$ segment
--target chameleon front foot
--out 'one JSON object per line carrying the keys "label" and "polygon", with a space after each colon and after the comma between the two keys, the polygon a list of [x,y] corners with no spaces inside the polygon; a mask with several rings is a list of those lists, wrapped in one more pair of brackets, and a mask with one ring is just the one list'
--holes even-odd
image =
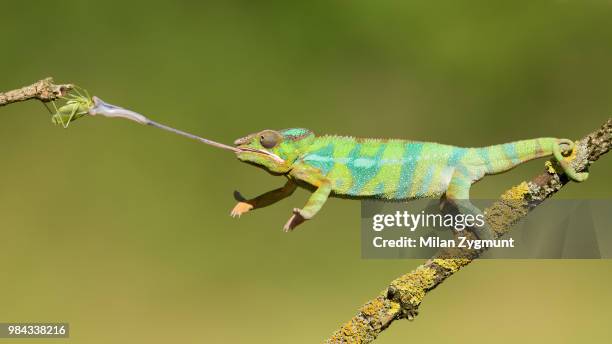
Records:
{"label": "chameleon front foot", "polygon": [[303,223],[307,220],[310,219],[302,214],[302,210],[298,208],[294,208],[293,210],[293,214],[287,222],[283,228],[283,231],[286,232],[292,231],[294,229],[299,225]]}
{"label": "chameleon front foot", "polygon": [[252,209],[253,209],[253,205],[242,201],[237,203],[234,207],[231,212],[231,216],[234,217],[238,216],[239,218],[242,214],[246,213]]}

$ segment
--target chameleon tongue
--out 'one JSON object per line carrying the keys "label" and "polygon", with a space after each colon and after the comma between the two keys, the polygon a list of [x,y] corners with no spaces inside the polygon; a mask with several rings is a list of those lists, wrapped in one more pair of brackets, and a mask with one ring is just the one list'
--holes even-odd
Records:
{"label": "chameleon tongue", "polygon": [[240,152],[240,150],[234,147],[230,146],[214,141],[203,138],[174,128],[165,125],[151,120],[147,120],[149,121],[145,124],[155,127],[168,131],[190,138],[198,141],[205,144],[224,149],[230,150],[234,152]]}
{"label": "chameleon tongue", "polygon": [[234,147],[203,138],[165,125],[151,120],[139,113],[117,106],[105,102],[94,95],[93,100],[94,105],[89,109],[88,113],[93,116],[99,115],[111,118],[124,118],[144,125],[148,125],[190,138],[209,145],[224,149],[230,150],[234,152],[240,152],[240,150]]}

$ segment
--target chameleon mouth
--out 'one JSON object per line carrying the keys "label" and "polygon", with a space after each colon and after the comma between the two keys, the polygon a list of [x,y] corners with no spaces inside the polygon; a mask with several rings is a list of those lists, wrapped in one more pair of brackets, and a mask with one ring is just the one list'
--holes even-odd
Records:
{"label": "chameleon mouth", "polygon": [[281,158],[275,154],[264,150],[262,150],[246,147],[237,147],[237,149],[236,153],[246,152],[250,152],[263,155],[271,158],[277,162],[282,163],[286,162]]}

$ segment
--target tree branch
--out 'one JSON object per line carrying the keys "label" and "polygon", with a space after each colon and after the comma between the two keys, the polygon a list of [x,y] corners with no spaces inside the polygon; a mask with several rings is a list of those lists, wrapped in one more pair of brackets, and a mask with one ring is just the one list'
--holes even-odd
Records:
{"label": "tree branch", "polygon": [[38,81],[34,84],[17,89],[5,92],[0,92],[0,106],[4,106],[13,103],[33,99],[38,99],[44,102],[48,102],[62,97],[75,86],[71,84],[65,84],[55,85],[52,78],[49,77]]}
{"label": "tree branch", "polygon": [[[479,256],[485,249],[478,251],[454,248],[440,250],[434,257],[412,271],[392,281],[389,286],[376,297],[365,304],[353,318],[336,331],[327,339],[325,343],[370,343],[394,321],[402,318],[413,319],[418,313],[418,308],[426,294]],[[568,181],[567,177],[556,172],[554,162],[550,161],[546,163],[546,172],[539,175],[528,182],[524,182],[508,190],[489,208],[485,210],[485,218],[498,239],[509,231],[513,226],[533,209],[560,190]],[[610,150],[612,143],[612,117],[597,130],[580,140],[576,146],[578,151],[572,158],[572,164],[576,171],[585,171],[595,161]]]}

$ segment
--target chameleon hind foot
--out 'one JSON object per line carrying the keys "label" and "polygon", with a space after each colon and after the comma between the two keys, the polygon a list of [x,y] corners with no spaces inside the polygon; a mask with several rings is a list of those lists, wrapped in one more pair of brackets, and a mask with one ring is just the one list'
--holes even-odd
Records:
{"label": "chameleon hind foot", "polygon": [[292,215],[284,226],[283,229],[284,232],[288,232],[293,230],[294,229],[299,225],[305,222],[308,218],[302,214],[302,210],[298,208],[294,208],[293,211],[293,215]]}

